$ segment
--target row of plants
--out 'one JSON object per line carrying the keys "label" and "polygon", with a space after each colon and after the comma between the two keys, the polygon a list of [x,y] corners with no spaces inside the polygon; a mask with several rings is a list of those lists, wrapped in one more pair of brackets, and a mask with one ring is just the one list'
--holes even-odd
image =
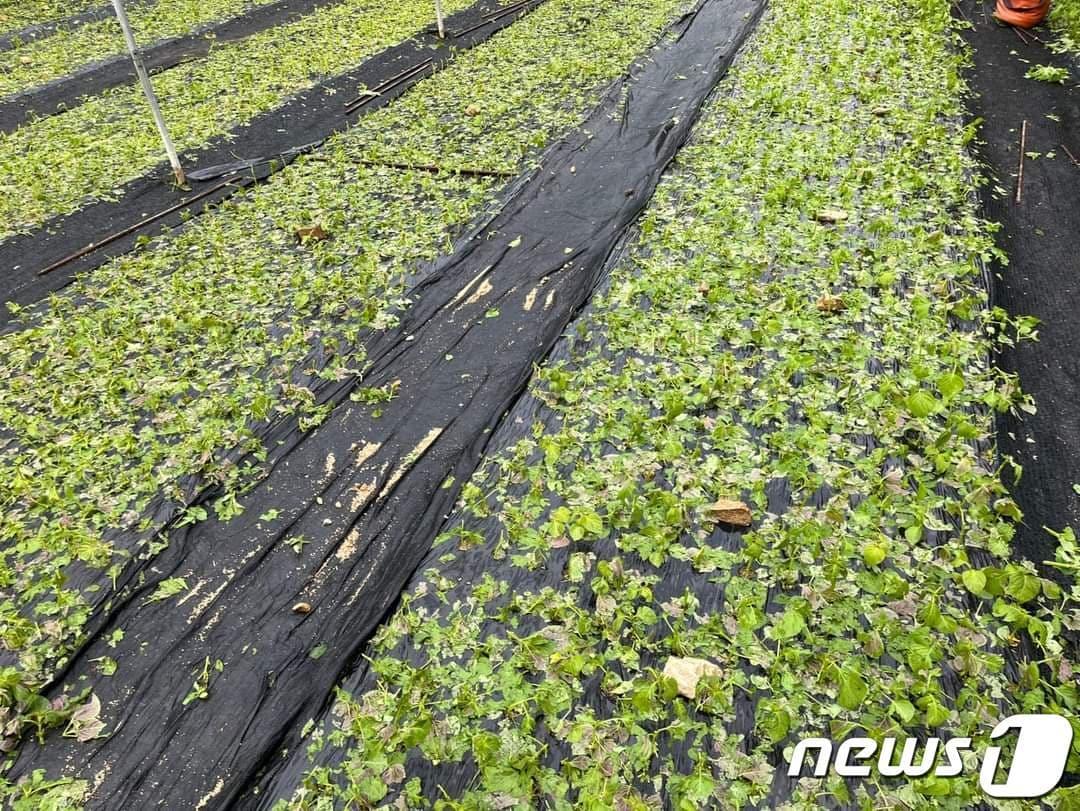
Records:
{"label": "row of plants", "polygon": [[[315,727],[309,751],[320,763],[281,809],[407,808],[968,808],[992,800],[978,790],[978,756],[995,721],[1015,712],[1060,712],[1078,729],[1075,634],[1080,630],[1080,588],[1063,589],[1016,555],[1010,543],[1020,512],[1003,485],[993,445],[993,410],[1034,407],[988,359],[994,347],[1034,336],[1035,324],[988,308],[980,267],[995,253],[990,227],[975,214],[971,126],[963,126],[963,55],[946,0],[771,0],[765,18],[642,218],[639,239],[613,269],[609,287],[571,331],[567,358],[541,367],[529,394],[538,414],[530,435],[491,455],[468,484],[445,532],[364,656],[368,669],[351,695],[341,690],[329,727]],[[778,777],[802,737],[926,736],[975,738],[956,779],[803,778],[790,795]],[[1075,577],[1080,557],[1072,532],[1064,532],[1056,565]],[[671,675],[689,657],[705,660],[690,688]],[[1075,808],[1075,788],[1048,799]],[[1069,770],[1080,767],[1075,744]]]}
{"label": "row of plants", "polygon": [[[212,50],[207,56],[155,75],[154,85],[178,150],[197,148],[330,76],[337,75],[414,33],[435,15],[430,0],[402,0],[389,5],[372,0],[347,0],[319,9],[297,21]],[[40,224],[53,215],[69,213],[96,199],[108,199],[119,193],[119,186],[146,173],[163,160],[161,144],[139,86],[115,87],[62,115],[36,119],[13,132],[0,135],[0,239]],[[447,0],[444,11],[448,14],[471,5],[469,0]]]}
{"label": "row of plants", "polygon": [[[112,16],[74,28],[63,28],[46,37],[36,38],[0,54],[0,99],[72,74],[96,62],[112,57],[127,55],[119,23]],[[131,6],[129,18],[138,43],[143,47],[159,41],[184,35],[213,22],[230,18],[276,0],[177,0],[173,2]]]}
{"label": "row of plants", "polygon": [[103,5],[101,0],[3,0],[0,4],[0,35],[17,32],[27,27],[59,20]]}
{"label": "row of plants", "polygon": [[1054,0],[1050,7],[1049,22],[1059,33],[1059,42],[1062,47],[1074,53],[1080,53],[1080,0]]}
{"label": "row of plants", "polygon": [[[540,149],[585,117],[606,86],[685,8],[685,0],[551,0],[492,39],[458,56],[450,66],[274,176],[270,182],[194,221],[185,229],[104,266],[40,309],[23,313],[21,329],[0,339],[0,640],[20,665],[0,672],[1,719],[7,750],[27,731],[53,722],[58,709],[35,699],[34,687],[46,680],[80,636],[93,594],[68,586],[64,573],[73,565],[103,574],[92,589],[108,588],[109,576],[136,554],[151,554],[160,539],[150,539],[140,548],[121,548],[106,539],[121,530],[150,535],[156,526],[144,509],[157,494],[184,506],[189,496],[182,483],[193,477],[223,484],[226,492],[210,509],[225,519],[243,510],[239,495],[259,472],[225,463],[225,449],[240,448],[262,455],[258,426],[287,415],[300,415],[302,428],[317,425],[327,411],[314,405],[310,385],[358,372],[365,357],[350,344],[363,329],[390,326],[394,308],[405,306],[403,277],[450,247],[451,237],[496,202],[497,179],[453,173],[462,168],[518,172],[533,164]],[[425,156],[448,167],[444,173],[372,165],[384,160],[399,166]],[[201,520],[206,510],[186,510],[180,523]],[[301,386],[292,373],[298,368],[309,377]],[[305,362],[317,350],[322,360]]]}

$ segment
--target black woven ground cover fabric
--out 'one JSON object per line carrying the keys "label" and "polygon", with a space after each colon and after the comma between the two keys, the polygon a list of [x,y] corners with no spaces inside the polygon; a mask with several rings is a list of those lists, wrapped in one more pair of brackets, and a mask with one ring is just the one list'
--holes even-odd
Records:
{"label": "black woven ground cover fabric", "polygon": [[[286,752],[297,751],[303,724],[329,703],[336,684],[397,598],[400,589],[423,556],[496,426],[571,319],[587,302],[607,258],[650,197],[664,168],[682,145],[702,105],[758,17],[761,6],[745,0],[707,0],[672,27],[670,36],[615,85],[580,130],[557,145],[501,211],[417,285],[396,329],[366,337],[365,387],[395,386],[397,396],[377,409],[345,401],[359,380],[347,379],[323,393],[338,406],[330,418],[310,436],[286,430],[272,455],[273,473],[246,498],[245,514],[227,524],[214,521],[172,531],[167,547],[114,604],[102,607],[93,637],[66,669],[65,682],[93,687],[114,730],[108,739],[77,745],[58,736],[24,749],[9,778],[38,769],[81,776],[93,784],[92,808],[144,807],[157,797],[168,798],[169,807],[225,807],[247,794],[241,805],[261,803]],[[173,607],[147,600],[161,582],[178,575],[194,586],[189,600]],[[104,680],[95,663],[104,645],[123,668]]]}
{"label": "black woven ground cover fabric", "polygon": [[[183,154],[185,165],[195,170],[257,157],[265,161],[230,178],[192,179],[185,190],[176,189],[166,161],[142,178],[124,184],[116,200],[99,201],[69,215],[57,217],[32,232],[0,242],[0,302],[29,305],[66,286],[77,275],[131,250],[141,238],[171,228],[287,165],[300,151],[313,149],[333,133],[344,129],[351,120],[384,106],[454,58],[455,54],[481,43],[542,3],[524,5],[508,15],[488,17],[502,8],[497,0],[480,0],[474,6],[447,19],[448,32],[463,32],[444,41],[428,29],[368,60],[353,71],[321,82],[286,103],[213,140],[208,147]],[[401,75],[406,76],[350,116],[344,104],[355,96],[357,86],[376,87]],[[41,276],[40,271],[121,231],[129,231],[123,237]],[[0,305],[0,330],[12,321],[10,310]],[[142,223],[172,208],[177,209],[140,227]]]}
{"label": "black woven ground cover fabric", "polygon": [[[983,119],[976,148],[992,179],[982,187],[982,201],[988,219],[1002,224],[996,240],[1008,261],[993,268],[993,302],[1016,316],[1037,316],[1039,341],[1025,341],[1004,349],[997,360],[1003,369],[1018,374],[1022,388],[1034,398],[1036,413],[1004,416],[999,422],[998,448],[1022,466],[1022,474],[1013,478],[1012,491],[1025,516],[1016,536],[1018,552],[1038,564],[1053,558],[1056,541],[1046,530],[1080,526],[1080,495],[1073,488],[1080,480],[1080,329],[1076,328],[1080,304],[1080,166],[1080,99],[1076,62],[1032,40],[1026,45],[1014,31],[992,19],[993,4],[972,1],[959,7],[972,26],[964,35],[972,49],[973,63],[968,78],[976,94],[971,103],[972,114]],[[1038,64],[1070,69],[1073,77],[1062,84],[1036,81],[1024,75]],[[1022,133],[1026,124],[1022,189],[1017,200]],[[1044,567],[1045,576],[1058,576],[1060,570]],[[1039,28],[1043,40],[1053,35]]]}
{"label": "black woven ground cover fabric", "polygon": [[[302,15],[332,4],[338,0],[281,0],[267,5],[259,6],[231,19],[205,24],[185,35],[150,44],[139,50],[146,69],[151,72],[166,70],[184,62],[204,56],[213,48],[227,42],[242,39],[259,32],[286,24]],[[11,132],[33,118],[58,114],[78,106],[84,98],[101,93],[116,86],[133,83],[136,77],[130,58],[124,53],[88,66],[60,79],[23,91],[0,102],[0,133]]]}

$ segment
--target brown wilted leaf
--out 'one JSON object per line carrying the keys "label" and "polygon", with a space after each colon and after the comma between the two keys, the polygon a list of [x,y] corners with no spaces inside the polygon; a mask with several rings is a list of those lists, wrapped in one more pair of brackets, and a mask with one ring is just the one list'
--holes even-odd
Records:
{"label": "brown wilted leaf", "polygon": [[614,597],[610,595],[603,595],[597,598],[595,611],[597,616],[606,621],[613,618],[617,607],[617,603]]}
{"label": "brown wilted leaf", "polygon": [[481,107],[475,104],[469,104],[464,111],[466,115],[471,117],[479,115],[482,112]]}
{"label": "brown wilted leaf", "polygon": [[818,310],[825,313],[835,313],[840,312],[846,309],[846,305],[840,297],[829,295],[825,295],[817,300],[816,305]]}
{"label": "brown wilted leaf", "polygon": [[64,732],[64,737],[72,737],[81,742],[87,742],[100,736],[104,730],[105,724],[100,718],[101,704],[96,694],[91,694],[89,700],[74,711]]}
{"label": "brown wilted leaf", "polygon": [[747,504],[741,501],[729,499],[720,499],[704,508],[704,516],[707,521],[718,524],[727,524],[744,527],[750,526],[752,522],[752,514]]}
{"label": "brown wilted leaf", "polygon": [[707,660],[693,657],[669,657],[664,667],[663,675],[674,680],[677,684],[678,694],[690,699],[696,699],[696,687],[701,678],[705,676],[720,676],[722,672],[719,666]]}
{"label": "brown wilted leaf", "polygon": [[297,602],[292,608],[292,612],[303,615],[309,614],[312,610],[312,606],[306,602]]}
{"label": "brown wilted leaf", "polygon": [[327,239],[329,235],[321,225],[316,225],[311,227],[304,227],[296,229],[295,234],[299,242],[314,241],[321,241]]}

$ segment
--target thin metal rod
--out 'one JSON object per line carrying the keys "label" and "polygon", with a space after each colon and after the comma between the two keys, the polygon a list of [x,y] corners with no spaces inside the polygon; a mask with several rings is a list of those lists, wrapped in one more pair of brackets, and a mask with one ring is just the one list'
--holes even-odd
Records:
{"label": "thin metal rod", "polygon": [[513,2],[489,12],[482,14],[482,18],[487,20],[504,16],[532,3],[537,0],[517,0]]}
{"label": "thin metal rod", "polygon": [[433,65],[433,60],[429,58],[384,81],[372,88],[364,95],[347,102],[345,106],[347,114],[350,114],[360,107],[365,105],[384,93],[413,78]]}
{"label": "thin metal rod", "polygon": [[122,0],[112,0],[112,4],[123,33],[134,67],[151,110],[157,128],[163,143],[177,183],[182,186],[186,184],[185,175],[162,113],[148,74],[139,55],[138,50]]}
{"label": "thin metal rod", "polygon": [[1024,162],[1026,146],[1026,139],[1028,124],[1027,119],[1023,120],[1020,138],[1020,149],[1017,186],[1015,197],[1015,203],[1020,204],[1022,200],[1022,196],[1024,175]]}
{"label": "thin metal rod", "polygon": [[46,275],[111,243],[123,237],[131,234],[175,212],[187,207],[201,199],[207,197],[236,182],[234,178],[230,178],[183,201],[112,234],[73,253],[61,259],[49,266],[37,272],[38,276]]}
{"label": "thin metal rod", "polygon": [[443,173],[475,177],[515,177],[518,173],[505,171],[463,167],[459,168],[443,167],[432,164],[414,164],[382,161],[360,160],[361,165],[377,168],[385,168],[409,171],[418,171],[431,174],[443,174]]}

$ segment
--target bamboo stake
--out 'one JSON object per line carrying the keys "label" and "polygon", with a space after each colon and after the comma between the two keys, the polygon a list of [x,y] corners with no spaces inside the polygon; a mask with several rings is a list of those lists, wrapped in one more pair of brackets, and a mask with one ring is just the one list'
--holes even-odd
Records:
{"label": "bamboo stake", "polygon": [[1021,203],[1024,171],[1024,161],[1026,145],[1027,119],[1023,120],[1020,141],[1020,150],[1018,176],[1017,188],[1015,198],[1017,204]]}
{"label": "bamboo stake", "polygon": [[445,38],[445,27],[441,0],[435,0],[435,8],[437,20],[438,32],[439,39]]}
{"label": "bamboo stake", "polygon": [[186,184],[186,178],[174,145],[171,138],[148,74],[138,53],[137,47],[122,0],[112,0],[112,4],[123,34],[138,77],[147,100],[170,162],[177,184],[182,186]]}

